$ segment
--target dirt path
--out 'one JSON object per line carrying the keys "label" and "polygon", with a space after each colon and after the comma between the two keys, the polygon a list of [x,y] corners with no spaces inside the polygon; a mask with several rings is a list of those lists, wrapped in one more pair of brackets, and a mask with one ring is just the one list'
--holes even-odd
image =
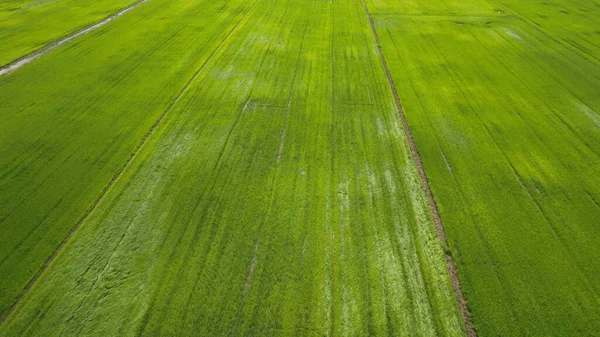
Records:
{"label": "dirt path", "polygon": [[[4,323],[5,321],[16,308],[20,302],[36,283],[43,274],[52,264],[56,258],[72,238],[84,222],[93,212],[102,201],[115,183],[121,177],[123,172],[130,166],[133,160],[145,145],[150,137],[173,108],[194,81],[206,66],[223,46],[232,34],[256,6],[260,0],[255,0],[253,4],[237,23],[230,29],[216,48],[211,53],[198,69],[193,74],[158,118],[133,151],[125,163],[115,174],[102,191],[99,196],[76,224],[68,235],[62,242],[30,281],[8,310],[0,315],[0,324]],[[140,4],[149,0],[143,0]]]}
{"label": "dirt path", "polygon": [[97,29],[143,4],[150,0],[140,0],[132,5],[109,16],[101,21],[81,30],[67,36],[57,41],[51,43],[23,57],[1,67],[0,68],[0,76],[6,75],[37,59],[63,45],[81,36]]}
{"label": "dirt path", "polygon": [[[399,96],[381,46],[372,16],[368,9],[366,2],[362,0],[364,8],[369,20],[371,30],[377,45],[377,50],[389,84],[402,124],[405,135],[409,144],[410,151],[417,167],[418,174],[424,189],[433,218],[436,227],[437,235],[444,245],[447,245],[446,236],[438,209],[433,197],[424,169],[410,130]],[[464,320],[467,336],[474,337],[478,335],[472,320],[472,316],[463,293],[458,276],[457,270],[450,252],[446,250],[445,255],[446,263],[453,289],[457,299],[458,305]]]}

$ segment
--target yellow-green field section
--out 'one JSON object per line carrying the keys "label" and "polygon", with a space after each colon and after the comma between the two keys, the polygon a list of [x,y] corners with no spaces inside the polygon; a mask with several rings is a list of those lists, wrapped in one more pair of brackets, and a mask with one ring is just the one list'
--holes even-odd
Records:
{"label": "yellow-green field section", "polygon": [[[120,132],[133,142],[133,134],[146,132],[158,115],[133,104],[138,94],[145,105],[166,108],[167,115],[65,247],[1,325],[1,336],[108,335],[248,336],[297,335],[383,335],[464,336],[464,327],[446,268],[442,244],[438,238],[401,126],[363,5],[358,1],[260,1],[236,5],[245,10],[236,23],[212,45],[193,35],[186,41],[188,49],[195,42],[212,47],[205,62],[195,62],[182,84],[166,87],[177,87],[181,94],[172,107],[159,100],[170,100],[161,89],[150,87],[145,92],[133,84],[110,96],[130,103],[94,113],[108,128],[93,138],[113,143],[114,118],[132,113]],[[196,9],[195,18],[200,26],[207,5],[186,1],[151,1],[114,25],[81,41],[74,49],[65,48],[2,79],[5,88],[52,72],[60,61],[63,76],[72,76],[78,68],[92,69],[67,61],[78,56],[77,49],[100,48],[107,35],[120,42],[120,30],[141,24],[137,15],[145,15],[151,25],[166,14],[159,6],[184,13]],[[170,47],[178,51],[178,45],[153,41],[148,47],[162,54],[165,68],[184,57],[167,59]],[[129,63],[132,74],[152,83],[159,69],[145,73]],[[117,162],[124,162],[132,146],[123,151],[102,147]],[[97,68],[80,76],[111,76],[107,66],[99,62]],[[78,120],[88,133],[101,132],[84,115]],[[85,190],[99,195],[102,185],[89,183]],[[90,163],[88,170],[108,171],[104,165]],[[58,125],[47,133],[50,140],[65,125]],[[13,124],[32,121],[15,114]],[[30,230],[38,237],[46,235],[39,226]],[[90,200],[65,194],[84,204]],[[92,95],[87,86],[79,95]],[[97,178],[107,184],[110,175]],[[158,96],[156,102],[144,95]],[[65,236],[57,231],[58,242]]]}
{"label": "yellow-green field section", "polygon": [[[579,0],[529,1],[505,0],[150,0],[115,20],[56,49],[0,79],[0,336],[466,336],[466,328],[449,275],[445,254],[451,254],[479,336],[599,336],[600,326],[600,15],[600,2]],[[9,0],[0,3],[0,67],[132,5],[135,1]],[[445,229],[447,248],[439,238],[381,58],[385,57]],[[376,42],[369,20],[369,12],[380,41]]]}

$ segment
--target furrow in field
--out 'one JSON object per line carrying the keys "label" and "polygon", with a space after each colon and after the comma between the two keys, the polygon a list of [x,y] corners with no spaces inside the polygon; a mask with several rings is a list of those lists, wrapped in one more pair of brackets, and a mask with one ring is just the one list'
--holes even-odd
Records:
{"label": "furrow in field", "polygon": [[362,3],[355,0],[302,2],[287,0],[274,2],[262,0],[201,71],[81,228],[1,327],[0,335],[31,335],[41,331],[49,335],[63,331],[65,335],[271,335],[386,335],[465,336],[464,326],[445,264],[443,249],[399,119]]}
{"label": "furrow in field", "polygon": [[105,25],[123,15],[133,10],[149,0],[140,0],[132,5],[115,13],[100,21],[90,26],[78,31],[55,42],[53,42],[31,53],[22,57],[15,61],[0,67],[0,76],[6,75],[17,70],[23,66],[34,61],[60,47],[74,40],[83,35],[91,32]]}

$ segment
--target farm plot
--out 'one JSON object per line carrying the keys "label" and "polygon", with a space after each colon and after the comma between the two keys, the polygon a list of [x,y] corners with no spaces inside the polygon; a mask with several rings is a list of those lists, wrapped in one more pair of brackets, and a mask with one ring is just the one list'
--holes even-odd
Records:
{"label": "farm plot", "polygon": [[[94,203],[115,175],[124,165],[143,137],[193,74],[208,58],[231,28],[235,26],[252,5],[251,1],[229,1],[225,4],[211,1],[192,2],[156,0],[148,3],[109,25],[85,36],[6,76],[0,77],[0,116],[0,247],[0,312],[6,311],[32,278]],[[206,21],[196,20],[201,15]]]}
{"label": "farm plot", "polygon": [[445,266],[443,249],[437,235],[402,130],[364,9],[360,1],[260,1],[204,67],[96,209],[0,328],[0,335],[202,335],[379,335],[464,336],[464,327]]}
{"label": "farm plot", "polygon": [[99,1],[85,0],[10,0],[0,2],[0,45],[2,49],[0,53],[0,67],[9,63],[52,42],[97,22],[133,4],[136,0],[103,0]]}
{"label": "farm plot", "polygon": [[597,259],[600,254],[598,222],[600,215],[600,69],[590,60],[519,17],[489,9],[486,2],[478,3],[468,16],[451,14],[446,6],[418,10],[418,1],[406,16],[391,3],[375,1],[368,2],[374,9],[377,28],[435,197],[443,218],[451,251],[458,261],[459,275],[481,336],[562,336],[595,335],[600,329],[600,264]]}

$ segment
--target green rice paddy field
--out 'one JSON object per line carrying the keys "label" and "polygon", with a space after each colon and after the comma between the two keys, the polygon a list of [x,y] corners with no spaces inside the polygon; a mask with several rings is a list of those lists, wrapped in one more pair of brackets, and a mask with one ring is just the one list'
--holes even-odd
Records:
{"label": "green rice paddy field", "polygon": [[145,2],[118,0],[0,0],[0,68],[134,6],[125,13],[0,76],[0,336],[600,336],[600,2],[577,0],[149,0]]}

